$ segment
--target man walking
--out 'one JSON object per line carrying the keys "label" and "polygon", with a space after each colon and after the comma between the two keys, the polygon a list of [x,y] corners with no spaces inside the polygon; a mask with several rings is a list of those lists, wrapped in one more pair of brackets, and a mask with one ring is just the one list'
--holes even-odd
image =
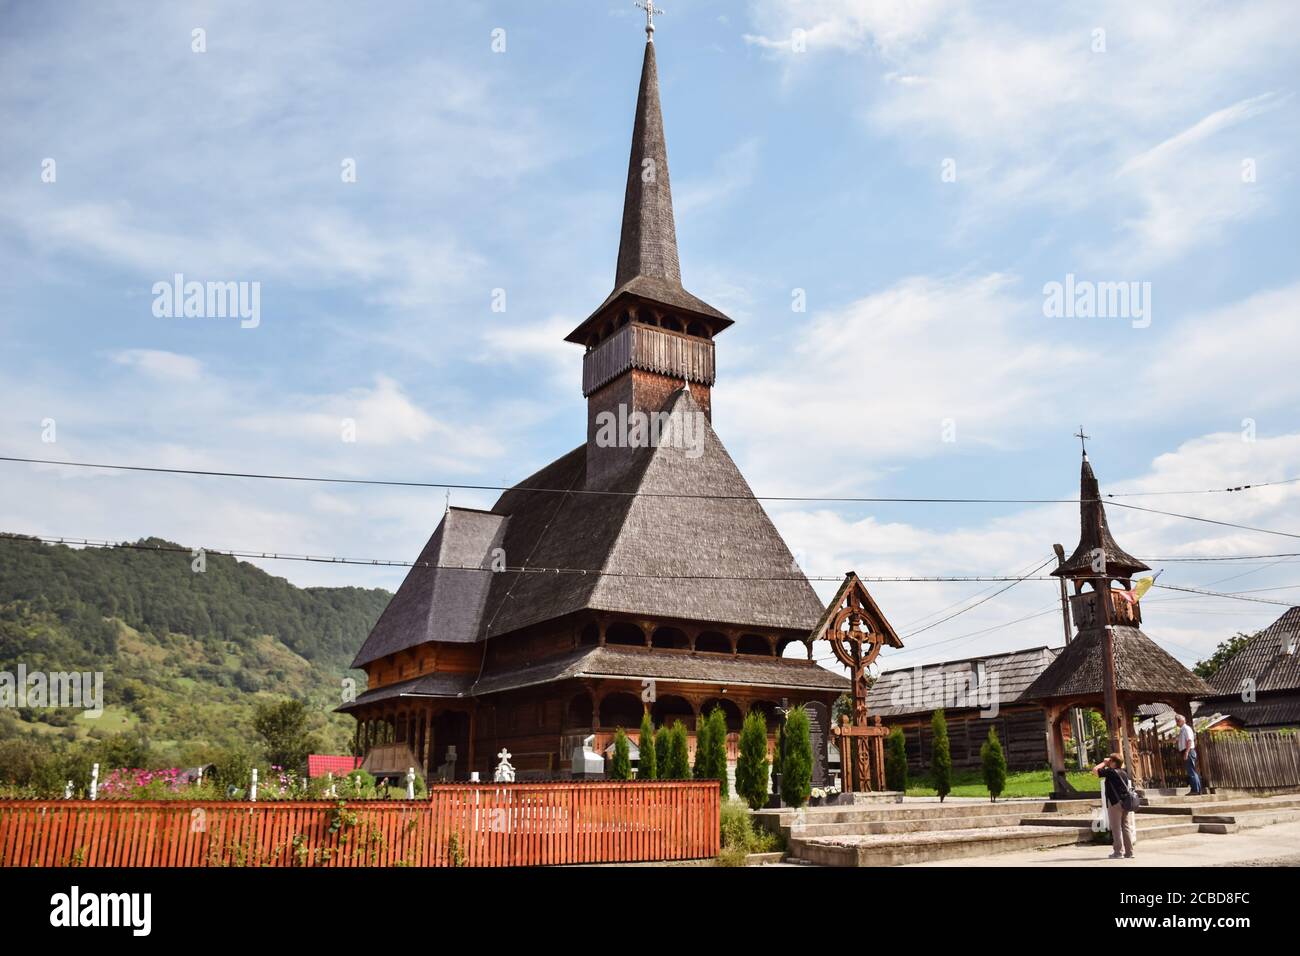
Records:
{"label": "man walking", "polygon": [[1199,795],[1203,793],[1202,782],[1197,770],[1197,756],[1195,736],[1191,725],[1182,714],[1178,714],[1175,719],[1178,727],[1177,742],[1178,749],[1184,758],[1190,787],[1189,795]]}

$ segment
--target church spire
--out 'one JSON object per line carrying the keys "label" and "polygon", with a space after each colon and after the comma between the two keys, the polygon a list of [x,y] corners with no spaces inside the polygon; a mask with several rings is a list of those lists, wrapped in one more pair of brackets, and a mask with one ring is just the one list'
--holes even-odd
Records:
{"label": "church spire", "polygon": [[617,288],[637,277],[660,279],[679,287],[681,283],[668,164],[659,92],[652,22],[648,27],[629,161],[615,283]]}

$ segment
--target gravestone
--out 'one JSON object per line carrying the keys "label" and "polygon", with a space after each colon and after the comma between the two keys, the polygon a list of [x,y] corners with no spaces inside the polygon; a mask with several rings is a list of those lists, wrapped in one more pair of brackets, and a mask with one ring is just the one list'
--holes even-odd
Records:
{"label": "gravestone", "polygon": [[805,709],[808,715],[813,758],[812,763],[811,788],[824,788],[829,784],[827,738],[831,723],[831,712],[829,707],[821,702],[814,701],[806,704]]}

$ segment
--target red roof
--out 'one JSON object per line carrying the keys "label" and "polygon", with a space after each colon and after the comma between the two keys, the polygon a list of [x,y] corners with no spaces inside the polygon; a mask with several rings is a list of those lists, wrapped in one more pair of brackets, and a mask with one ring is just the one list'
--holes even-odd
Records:
{"label": "red roof", "polygon": [[331,772],[337,775],[345,775],[361,766],[361,757],[338,755],[321,755],[313,754],[308,756],[307,772],[309,778],[319,777]]}

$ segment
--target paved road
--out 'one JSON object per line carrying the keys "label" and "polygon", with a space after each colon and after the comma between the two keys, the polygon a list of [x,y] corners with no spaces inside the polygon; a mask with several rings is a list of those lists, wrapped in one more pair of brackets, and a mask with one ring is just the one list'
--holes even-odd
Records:
{"label": "paved road", "polygon": [[984,867],[1066,866],[1140,867],[1145,866],[1300,866],[1300,821],[1244,830],[1234,834],[1192,834],[1141,841],[1135,846],[1135,858],[1131,860],[1109,860],[1110,845],[1066,846],[961,859],[925,862],[913,866]]}

